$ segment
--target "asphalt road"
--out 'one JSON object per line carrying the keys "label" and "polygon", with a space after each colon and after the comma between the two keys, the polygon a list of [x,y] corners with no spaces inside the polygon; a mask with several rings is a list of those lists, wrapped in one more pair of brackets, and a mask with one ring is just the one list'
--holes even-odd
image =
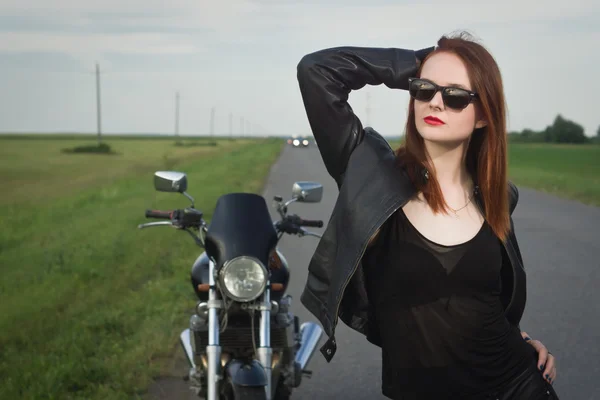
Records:
{"label": "asphalt road", "polygon": [[[534,338],[540,339],[557,357],[558,375],[555,387],[562,400],[600,400],[600,294],[600,208],[591,207],[520,187],[520,200],[514,214],[515,226],[528,275],[528,304],[520,326]],[[338,350],[331,363],[327,363],[317,349],[309,366],[313,373],[312,379],[304,379],[300,388],[296,389],[293,398],[299,400],[334,399],[386,399],[380,393],[380,350],[340,322],[336,332]],[[308,219],[322,219],[327,222],[338,194],[334,180],[328,176],[316,147],[306,149],[286,148],[272,169],[265,190],[265,196],[269,205],[274,195],[290,196],[293,182],[301,180],[316,181],[324,184],[324,195],[320,204],[292,204],[290,211]],[[288,236],[282,239],[279,247],[288,260],[291,270],[289,293],[295,298],[293,308],[302,321],[316,320],[298,301],[307,277],[307,266],[317,244],[317,238]],[[158,381],[150,392],[153,399],[166,399],[183,398],[185,384],[174,377]],[[180,358],[174,364],[178,371],[186,371]]]}

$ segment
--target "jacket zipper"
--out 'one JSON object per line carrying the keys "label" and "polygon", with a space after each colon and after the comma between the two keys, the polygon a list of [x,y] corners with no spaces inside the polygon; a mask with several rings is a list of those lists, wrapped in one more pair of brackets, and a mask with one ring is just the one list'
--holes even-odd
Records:
{"label": "jacket zipper", "polygon": [[349,282],[354,275],[358,266],[364,255],[368,246],[368,244],[371,239],[389,218],[393,214],[399,209],[409,201],[404,201],[406,202],[400,204],[387,214],[384,219],[382,223],[377,227],[376,226],[375,232],[371,236],[367,242],[363,247],[361,254],[348,277],[344,283],[339,301],[337,301],[335,321],[332,332],[332,336],[334,335],[335,331],[339,318],[339,310],[341,303],[341,299]]}
{"label": "jacket zipper", "polygon": [[[372,238],[391,215],[408,202],[407,200],[400,204],[387,214],[384,220],[375,230],[367,242],[363,247],[361,254],[354,266],[350,274],[344,283],[339,301],[337,301],[336,310],[335,320],[332,331],[332,337],[335,333],[335,329],[337,325],[339,318],[339,310],[341,303],[341,299],[343,296],[347,286],[349,282],[354,275],[359,264],[362,259],[370,241]],[[393,150],[388,142],[386,141],[387,147],[393,154]]]}

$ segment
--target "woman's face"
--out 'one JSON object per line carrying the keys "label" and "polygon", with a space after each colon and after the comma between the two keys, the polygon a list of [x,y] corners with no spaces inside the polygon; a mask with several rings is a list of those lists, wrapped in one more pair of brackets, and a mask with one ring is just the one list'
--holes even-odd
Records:
{"label": "woman's face", "polygon": [[[477,113],[473,101],[465,109],[459,110],[446,107],[442,99],[442,92],[438,91],[430,101],[424,101],[414,100],[415,121],[417,130],[424,140],[434,142],[459,142],[467,140],[475,129],[485,126],[484,121],[477,121]],[[420,77],[441,86],[454,86],[473,91],[466,68],[461,59],[453,53],[441,52],[433,55],[423,65]],[[436,118],[442,122],[432,121],[430,117]]]}

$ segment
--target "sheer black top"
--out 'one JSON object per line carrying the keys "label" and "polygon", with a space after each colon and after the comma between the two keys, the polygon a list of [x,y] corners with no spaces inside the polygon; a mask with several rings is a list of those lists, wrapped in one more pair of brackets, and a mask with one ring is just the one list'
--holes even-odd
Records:
{"label": "sheer black top", "polygon": [[383,371],[382,376],[382,392],[388,397],[399,400],[456,399],[496,388],[525,370],[532,361],[531,346],[523,340],[519,330],[507,321],[500,298],[501,284],[502,244],[485,221],[477,234],[470,240],[459,245],[447,246],[435,243],[426,238],[412,224],[400,208],[383,226],[377,239],[365,255],[369,265],[368,292],[373,315],[381,335]]}

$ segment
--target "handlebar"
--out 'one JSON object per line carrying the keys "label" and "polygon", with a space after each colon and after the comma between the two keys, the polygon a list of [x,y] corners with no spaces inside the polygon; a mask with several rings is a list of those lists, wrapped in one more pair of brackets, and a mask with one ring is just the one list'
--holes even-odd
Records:
{"label": "handlebar", "polygon": [[[196,209],[192,208],[178,209],[169,211],[153,210],[147,209],[145,213],[146,218],[164,219],[169,221],[154,222],[137,225],[139,229],[154,226],[171,226],[178,229],[187,231],[194,239],[199,246],[204,246],[199,237],[192,233],[189,228],[196,230],[206,226],[202,211]],[[303,227],[311,227],[320,228],[324,226],[323,220],[306,220],[301,218],[297,215],[286,215],[279,221],[273,223],[278,232],[301,236],[313,236],[321,239],[321,235],[316,233],[305,230]]]}
{"label": "handlebar", "polygon": [[313,234],[301,228],[304,227],[314,227],[321,228],[323,225],[323,221],[319,220],[307,220],[303,219],[296,215],[286,215],[282,220],[277,222],[276,226],[279,232],[290,234],[295,234],[303,236],[306,235],[313,235]]}
{"label": "handlebar", "polygon": [[146,218],[167,219],[171,219],[172,217],[173,212],[171,211],[150,210],[149,210],[146,210],[145,215]]}
{"label": "handlebar", "polygon": [[153,210],[146,210],[145,214],[146,218],[153,218],[170,220],[170,222],[174,226],[182,228],[198,228],[202,226],[204,222],[202,212],[193,208],[187,208],[185,209],[178,209],[169,211]]}
{"label": "handlebar", "polygon": [[323,221],[321,220],[308,220],[300,219],[298,225],[306,227],[314,227],[319,228],[323,227]]}
{"label": "handlebar", "polygon": [[203,247],[204,245],[203,240],[199,235],[194,233],[193,230],[200,230],[205,224],[202,211],[196,209],[192,207],[193,208],[178,209],[170,211],[150,210],[146,210],[145,214],[146,218],[168,219],[169,221],[152,222],[138,225],[138,229],[142,229],[155,226],[170,226],[179,230],[182,230],[190,234],[198,246]]}
{"label": "handlebar", "polygon": [[295,215],[290,215],[285,218],[290,222],[288,223],[295,225],[299,227],[305,226],[306,227],[314,227],[321,228],[323,225],[323,221],[319,220],[305,220],[294,214]]}

